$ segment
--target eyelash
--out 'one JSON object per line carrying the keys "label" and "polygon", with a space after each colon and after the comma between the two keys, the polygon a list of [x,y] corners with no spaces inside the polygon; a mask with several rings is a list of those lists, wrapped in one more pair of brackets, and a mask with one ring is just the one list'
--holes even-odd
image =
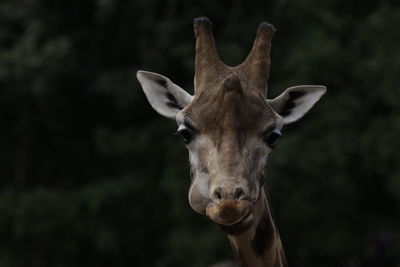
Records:
{"label": "eyelash", "polygon": [[[266,135],[263,137],[263,141],[272,149],[274,149],[276,145],[277,140],[282,137],[282,134],[281,133],[277,128],[270,133]],[[192,140],[194,136],[194,135],[192,132],[185,128],[181,129],[177,129],[179,130],[175,133],[181,135],[182,139],[185,144],[189,144]]]}
{"label": "eyelash", "polygon": [[270,133],[266,135],[265,135],[263,139],[266,144],[272,149],[274,149],[276,145],[276,141],[280,138],[283,136],[282,135],[280,131],[276,129]]}
{"label": "eyelash", "polygon": [[189,144],[192,140],[194,136],[194,134],[190,130],[186,128],[183,128],[179,129],[179,127],[176,133],[178,136],[178,134],[181,135],[182,138],[184,143],[187,144]]}

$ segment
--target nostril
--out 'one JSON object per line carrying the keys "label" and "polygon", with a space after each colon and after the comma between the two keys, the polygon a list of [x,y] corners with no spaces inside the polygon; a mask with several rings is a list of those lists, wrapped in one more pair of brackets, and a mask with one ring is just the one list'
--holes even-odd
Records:
{"label": "nostril", "polygon": [[218,188],[214,190],[214,195],[216,198],[220,200],[222,197],[222,189],[220,188]]}
{"label": "nostril", "polygon": [[222,187],[218,187],[213,191],[212,198],[215,199],[213,200],[218,202],[223,199],[228,200],[242,200],[246,199],[245,196],[245,192],[243,188],[244,187],[237,187],[226,192]]}
{"label": "nostril", "polygon": [[236,188],[234,192],[234,198],[238,200],[243,194],[244,196],[244,192],[243,188],[239,187],[240,188]]}

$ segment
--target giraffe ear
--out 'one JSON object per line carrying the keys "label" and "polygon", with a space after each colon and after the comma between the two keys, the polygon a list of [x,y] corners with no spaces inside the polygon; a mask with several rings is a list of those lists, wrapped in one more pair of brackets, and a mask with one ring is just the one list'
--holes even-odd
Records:
{"label": "giraffe ear", "polygon": [[321,97],[325,93],[327,89],[325,86],[315,85],[302,85],[288,88],[280,95],[275,98],[267,101],[270,105],[278,114],[282,116],[284,120],[284,124],[288,124],[296,121],[305,115],[312,107]]}
{"label": "giraffe ear", "polygon": [[172,82],[171,80],[164,76],[160,75],[156,73],[143,71],[137,71],[137,77],[149,102],[154,109],[160,114],[166,117],[171,118],[175,118],[176,114],[187,105],[191,102],[192,96],[183,89]]}

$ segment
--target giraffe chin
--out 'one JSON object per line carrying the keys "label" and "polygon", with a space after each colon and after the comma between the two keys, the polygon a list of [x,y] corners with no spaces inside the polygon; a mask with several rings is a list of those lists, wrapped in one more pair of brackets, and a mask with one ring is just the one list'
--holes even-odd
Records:
{"label": "giraffe chin", "polygon": [[215,223],[225,232],[228,234],[235,235],[240,233],[248,229],[254,222],[254,216],[252,212],[252,205],[250,201],[223,200],[218,203],[211,203],[207,206],[206,213],[209,218]]}
{"label": "giraffe chin", "polygon": [[254,223],[254,217],[253,213],[251,213],[249,214],[239,222],[231,225],[225,225],[217,223],[216,222],[217,225],[225,234],[233,236],[242,234],[243,233],[247,231]]}

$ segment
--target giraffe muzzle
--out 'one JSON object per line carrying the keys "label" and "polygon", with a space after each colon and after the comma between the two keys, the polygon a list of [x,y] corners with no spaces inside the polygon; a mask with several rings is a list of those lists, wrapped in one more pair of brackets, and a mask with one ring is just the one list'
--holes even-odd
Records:
{"label": "giraffe muzzle", "polygon": [[220,225],[229,226],[233,226],[238,225],[245,221],[248,223],[252,217],[253,203],[249,201],[245,200],[233,200],[222,200],[218,202],[212,202],[207,206],[206,211],[207,216],[213,221]]}

